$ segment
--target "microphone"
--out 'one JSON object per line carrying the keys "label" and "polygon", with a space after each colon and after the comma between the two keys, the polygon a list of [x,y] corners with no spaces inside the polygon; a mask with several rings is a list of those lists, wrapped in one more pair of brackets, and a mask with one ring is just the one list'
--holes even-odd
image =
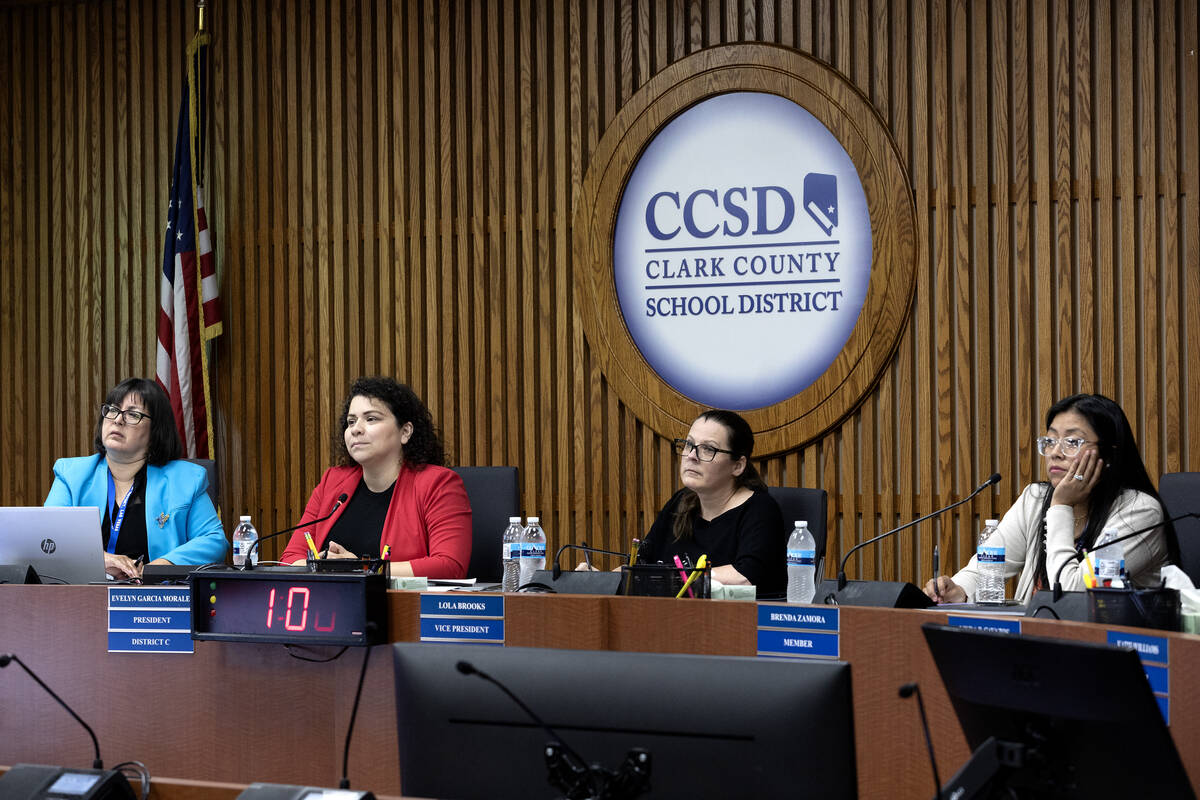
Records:
{"label": "microphone", "polygon": [[[1113,539],[1105,545],[1116,544],[1186,518],[1200,518],[1200,512],[1184,512],[1178,515]],[[1061,575],[1066,566],[1074,561],[1078,562],[1083,560],[1091,551],[1077,545],[1076,550],[1072,557],[1064,561],[1057,571],[1052,589],[1053,602],[1058,602],[1062,597],[1064,591],[1061,584]]]}
{"label": "microphone", "polygon": [[568,549],[580,550],[586,553],[593,553],[613,555],[623,557],[629,560],[630,554],[626,553],[591,547],[584,543],[579,545],[567,543],[561,546],[555,553],[552,574],[553,580],[557,581],[562,573],[562,569],[559,562],[561,554]]}
{"label": "microphone", "polygon": [[15,662],[31,677],[77,721],[87,732],[91,738],[93,744],[95,757],[92,765],[93,769],[103,770],[103,766],[99,749],[98,741],[92,729],[76,713],[73,709],[69,706],[16,655],[10,654],[0,654],[0,668],[7,667],[9,663]]}
{"label": "microphone", "polygon": [[339,789],[347,791],[350,787],[348,776],[348,760],[350,747],[356,716],[360,703],[361,694],[367,670],[371,647],[367,645],[365,652],[354,702],[344,745],[343,767],[341,779],[339,783]]}
{"label": "microphone", "polygon": [[840,565],[837,580],[837,590],[840,592],[845,589],[847,582],[845,568],[850,557],[857,551],[868,545],[890,536],[955,508],[969,501],[987,488],[1001,481],[1001,474],[997,472],[992,474],[989,478],[966,497],[940,509],[855,545],[845,555]]}
{"label": "microphone", "polygon": [[930,731],[918,682],[911,682],[902,685],[899,689],[899,696],[906,699],[914,694],[916,695],[920,717],[930,759],[935,785],[935,796],[938,800],[942,799],[942,786],[939,775]]}
{"label": "microphone", "polygon": [[255,541],[247,553],[245,561],[242,567],[242,571],[253,571],[253,565],[251,556],[263,541],[289,533],[309,525],[314,525],[326,521],[335,514],[340,506],[348,499],[348,495],[343,492],[339,496],[330,512],[323,517],[313,520],[304,521],[296,525],[272,533]]}
{"label": "microphone", "polygon": [[495,685],[511,699],[539,726],[550,736],[552,741],[559,743],[569,760],[574,760],[575,764],[570,766],[576,774],[589,771],[587,762],[572,748],[543,720],[505,685],[487,673],[477,668],[470,662],[463,660],[458,660],[455,665],[458,672],[465,676],[475,675]]}

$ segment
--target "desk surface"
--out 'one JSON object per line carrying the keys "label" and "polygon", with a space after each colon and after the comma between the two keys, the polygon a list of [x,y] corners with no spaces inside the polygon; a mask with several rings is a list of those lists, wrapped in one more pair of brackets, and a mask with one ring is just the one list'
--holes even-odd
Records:
{"label": "desk surface", "polygon": [[[364,650],[354,647],[334,662],[313,663],[293,658],[284,646],[197,642],[194,655],[108,654],[106,586],[0,586],[0,650],[17,653],[96,730],[106,764],[137,758],[155,775],[190,780],[236,783],[259,781],[337,786],[343,742]],[[860,797],[929,797],[934,786],[915,704],[896,694],[902,682],[920,681],[943,777],[952,774],[970,754],[920,631],[922,622],[946,620],[943,612],[842,607],[840,653],[852,666]],[[754,656],[757,648],[757,606],[750,603],[565,595],[506,595],[506,645]],[[22,672],[7,669],[0,676],[0,765],[22,762],[88,765],[92,757],[88,735]],[[373,648],[350,756],[351,784],[382,794],[400,795],[390,652]],[[1200,636],[1162,633],[1170,639],[1171,731],[1194,786],[1200,785],[1200,683],[1191,678],[1200,664]],[[389,592],[389,641],[416,641],[419,637],[419,593]],[[1103,643],[1110,627],[1024,618],[1024,633]],[[321,658],[337,650],[292,648],[296,653]]]}

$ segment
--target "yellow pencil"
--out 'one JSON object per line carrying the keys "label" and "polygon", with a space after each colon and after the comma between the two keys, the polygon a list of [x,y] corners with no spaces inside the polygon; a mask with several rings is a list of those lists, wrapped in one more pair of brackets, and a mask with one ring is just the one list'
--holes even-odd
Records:
{"label": "yellow pencil", "polygon": [[311,555],[314,560],[319,560],[320,557],[310,532],[306,531],[304,535]]}

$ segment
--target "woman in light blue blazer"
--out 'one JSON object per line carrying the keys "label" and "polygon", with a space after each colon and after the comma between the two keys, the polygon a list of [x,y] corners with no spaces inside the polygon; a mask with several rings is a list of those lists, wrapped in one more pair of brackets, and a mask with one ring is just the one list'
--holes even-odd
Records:
{"label": "woman in light blue blazer", "polygon": [[205,468],[182,459],[182,448],[168,397],[155,381],[131,377],[110,390],[100,408],[94,440],[97,453],[91,456],[59,459],[54,466],[54,480],[44,506],[94,506],[101,510],[101,545],[105,550],[106,570],[115,577],[139,577],[141,563],[192,565],[223,561],[228,545],[221,523],[207,491],[207,476]]}

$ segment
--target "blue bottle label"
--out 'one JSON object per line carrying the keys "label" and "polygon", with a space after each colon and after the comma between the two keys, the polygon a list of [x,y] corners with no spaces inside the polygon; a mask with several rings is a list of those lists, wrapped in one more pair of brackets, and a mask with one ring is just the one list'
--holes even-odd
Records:
{"label": "blue bottle label", "polygon": [[523,557],[534,559],[541,559],[545,558],[546,552],[546,543],[524,543],[522,553]]}
{"label": "blue bottle label", "polygon": [[979,547],[977,553],[977,561],[981,564],[1003,564],[1005,560],[1005,548],[1002,546],[990,546],[985,544]]}
{"label": "blue bottle label", "polygon": [[815,550],[787,549],[787,562],[788,566],[815,566]]}

